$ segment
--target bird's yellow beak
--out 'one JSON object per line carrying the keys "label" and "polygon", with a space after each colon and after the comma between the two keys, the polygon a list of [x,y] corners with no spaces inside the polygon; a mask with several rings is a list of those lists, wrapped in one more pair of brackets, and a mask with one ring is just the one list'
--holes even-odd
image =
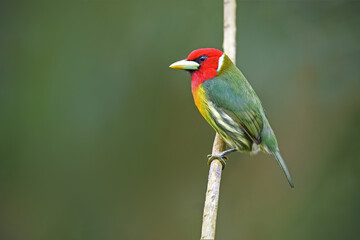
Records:
{"label": "bird's yellow beak", "polygon": [[197,70],[200,65],[197,62],[191,61],[185,59],[183,60],[182,60],[175,62],[169,66],[170,68],[184,70]]}

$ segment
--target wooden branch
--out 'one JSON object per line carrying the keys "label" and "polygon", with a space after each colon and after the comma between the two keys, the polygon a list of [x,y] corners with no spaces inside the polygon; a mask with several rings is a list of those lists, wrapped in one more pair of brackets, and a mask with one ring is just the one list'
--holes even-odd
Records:
{"label": "wooden branch", "polygon": [[224,0],[224,32],[223,49],[224,51],[229,57],[233,62],[235,65],[236,59],[236,0]]}
{"label": "wooden branch", "polygon": [[[211,164],[209,172],[207,189],[204,209],[203,216],[202,231],[201,236],[201,240],[211,240],[215,239],[216,220],[217,214],[219,196],[221,176],[222,170],[222,166],[219,160],[214,160]],[[223,50],[235,64],[236,56],[236,0],[224,0],[224,33]],[[217,154],[225,150],[226,145],[223,139],[216,133],[213,145],[212,154]]]}

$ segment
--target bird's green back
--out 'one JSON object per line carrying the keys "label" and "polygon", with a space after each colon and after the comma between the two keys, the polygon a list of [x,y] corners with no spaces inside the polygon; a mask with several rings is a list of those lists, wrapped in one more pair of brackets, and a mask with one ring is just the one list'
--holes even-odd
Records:
{"label": "bird's green back", "polygon": [[264,122],[265,114],[259,98],[247,80],[237,67],[231,62],[229,58],[225,55],[223,64],[218,74],[215,78],[205,81],[202,85],[206,93],[209,100],[217,107],[223,111],[246,132],[255,143],[260,144],[261,140],[261,133],[264,126]]}

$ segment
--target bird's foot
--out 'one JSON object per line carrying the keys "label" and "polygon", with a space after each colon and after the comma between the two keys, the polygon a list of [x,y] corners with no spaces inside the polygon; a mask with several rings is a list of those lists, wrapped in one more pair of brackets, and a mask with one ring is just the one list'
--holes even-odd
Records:
{"label": "bird's foot", "polygon": [[222,166],[222,169],[224,169],[226,165],[227,157],[225,155],[232,152],[237,151],[237,149],[235,148],[231,148],[233,149],[229,149],[222,152],[218,154],[210,154],[206,157],[208,157],[208,164],[210,167],[211,162],[216,159],[217,159],[221,162]]}
{"label": "bird's foot", "polygon": [[221,153],[219,154],[210,154],[207,156],[208,160],[208,165],[210,166],[213,160],[218,159],[222,165],[222,170],[224,169],[226,165],[227,157],[226,158],[225,154]]}

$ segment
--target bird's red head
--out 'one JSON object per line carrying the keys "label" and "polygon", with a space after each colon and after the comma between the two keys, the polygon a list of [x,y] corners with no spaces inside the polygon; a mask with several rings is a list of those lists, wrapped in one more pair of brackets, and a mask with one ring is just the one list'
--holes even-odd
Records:
{"label": "bird's red head", "polygon": [[186,59],[176,62],[169,67],[173,68],[191,71],[190,72],[192,79],[192,89],[196,88],[203,82],[216,76],[218,72],[219,59],[223,54],[223,52],[217,49],[211,48],[204,48],[202,49],[198,49],[191,52]]}

